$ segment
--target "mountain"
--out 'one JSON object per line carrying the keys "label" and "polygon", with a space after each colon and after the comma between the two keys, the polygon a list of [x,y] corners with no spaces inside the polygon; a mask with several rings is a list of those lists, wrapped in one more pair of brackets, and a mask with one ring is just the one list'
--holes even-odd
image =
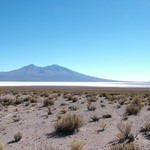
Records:
{"label": "mountain", "polygon": [[110,80],[99,78],[94,77],[86,75],[76,72],[64,67],[58,65],[54,65],[43,67],[39,67],[32,64],[27,66],[26,66],[19,69],[7,72],[0,72],[0,81],[29,81],[50,82],[110,82],[114,80]]}

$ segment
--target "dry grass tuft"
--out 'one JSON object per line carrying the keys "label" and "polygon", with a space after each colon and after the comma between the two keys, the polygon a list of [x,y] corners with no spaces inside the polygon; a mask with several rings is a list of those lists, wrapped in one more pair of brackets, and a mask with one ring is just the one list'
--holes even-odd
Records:
{"label": "dry grass tuft", "polygon": [[67,115],[62,117],[61,119],[57,120],[55,124],[54,123],[55,131],[56,133],[60,134],[64,133],[62,134],[72,134],[77,131],[79,130],[79,129],[83,124],[83,120],[81,116],[79,115],[73,114],[69,114]]}
{"label": "dry grass tuft", "polygon": [[98,122],[100,118],[98,115],[94,114],[91,118],[92,121],[94,122]]}
{"label": "dry grass tuft", "polygon": [[78,101],[78,98],[74,96],[74,97],[71,98],[72,102],[74,103]]}
{"label": "dry grass tuft", "polygon": [[140,132],[142,132],[145,136],[146,138],[150,140],[150,123],[146,123],[143,127],[142,126]]}
{"label": "dry grass tuft", "polygon": [[133,142],[135,137],[133,135],[131,132],[131,126],[132,128],[131,124],[127,124],[119,123],[117,126],[117,127],[119,131],[119,133],[117,135],[117,143],[128,143]]}
{"label": "dry grass tuft", "polygon": [[43,103],[43,107],[45,107],[50,105],[50,106],[54,105],[54,100],[53,99],[49,97],[49,98],[44,99]]}
{"label": "dry grass tuft", "polygon": [[102,132],[106,129],[107,125],[108,124],[102,123],[99,125],[100,129],[99,128],[98,132]]}
{"label": "dry grass tuft", "polygon": [[78,141],[73,141],[70,146],[71,146],[71,150],[82,150],[84,145],[82,142]]}
{"label": "dry grass tuft", "polygon": [[111,146],[109,150],[141,150],[141,148],[139,148],[139,146],[132,143],[128,144],[116,144],[118,145]]}
{"label": "dry grass tuft", "polygon": [[69,110],[74,111],[76,111],[78,108],[78,106],[72,105],[70,107],[69,105]]}
{"label": "dry grass tuft", "polygon": [[135,97],[130,104],[126,107],[125,114],[130,115],[137,115],[137,113],[141,110],[142,106],[142,101],[140,97]]}
{"label": "dry grass tuft", "polygon": [[62,108],[64,109],[60,110],[60,114],[66,114],[67,113],[67,109]]}
{"label": "dry grass tuft", "polygon": [[14,104],[12,103],[16,100],[14,99],[13,99],[5,97],[6,98],[2,98],[1,97],[0,102],[3,106],[8,106],[12,104]]}
{"label": "dry grass tuft", "polygon": [[32,97],[30,100],[31,103],[37,103],[37,98],[36,97]]}
{"label": "dry grass tuft", "polygon": [[96,109],[96,107],[90,103],[88,103],[87,108],[89,111],[95,111]]}

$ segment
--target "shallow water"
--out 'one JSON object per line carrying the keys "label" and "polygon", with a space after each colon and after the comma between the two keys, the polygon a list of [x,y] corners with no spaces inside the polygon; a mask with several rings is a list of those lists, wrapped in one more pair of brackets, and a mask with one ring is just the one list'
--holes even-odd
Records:
{"label": "shallow water", "polygon": [[92,87],[132,87],[139,88],[137,87],[144,88],[150,88],[150,83],[146,82],[0,82],[0,86],[78,86],[83,87],[81,86]]}

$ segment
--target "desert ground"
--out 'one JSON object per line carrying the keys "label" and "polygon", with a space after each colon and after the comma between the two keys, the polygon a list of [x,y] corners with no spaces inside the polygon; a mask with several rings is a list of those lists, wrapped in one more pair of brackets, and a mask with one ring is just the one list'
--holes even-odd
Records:
{"label": "desert ground", "polygon": [[141,88],[100,88],[78,87],[0,87],[0,150],[150,150],[150,89]]}

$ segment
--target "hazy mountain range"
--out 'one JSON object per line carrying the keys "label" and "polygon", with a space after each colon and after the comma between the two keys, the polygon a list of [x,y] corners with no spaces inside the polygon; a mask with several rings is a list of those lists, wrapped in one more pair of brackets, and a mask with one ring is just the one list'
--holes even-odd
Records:
{"label": "hazy mountain range", "polygon": [[27,66],[26,66],[16,70],[5,72],[0,72],[0,81],[30,81],[45,82],[43,81],[52,82],[110,82],[114,80],[110,80],[94,77],[87,75],[82,74],[75,71],[70,70],[70,69],[57,65],[53,65],[44,67],[39,67],[32,64]]}

